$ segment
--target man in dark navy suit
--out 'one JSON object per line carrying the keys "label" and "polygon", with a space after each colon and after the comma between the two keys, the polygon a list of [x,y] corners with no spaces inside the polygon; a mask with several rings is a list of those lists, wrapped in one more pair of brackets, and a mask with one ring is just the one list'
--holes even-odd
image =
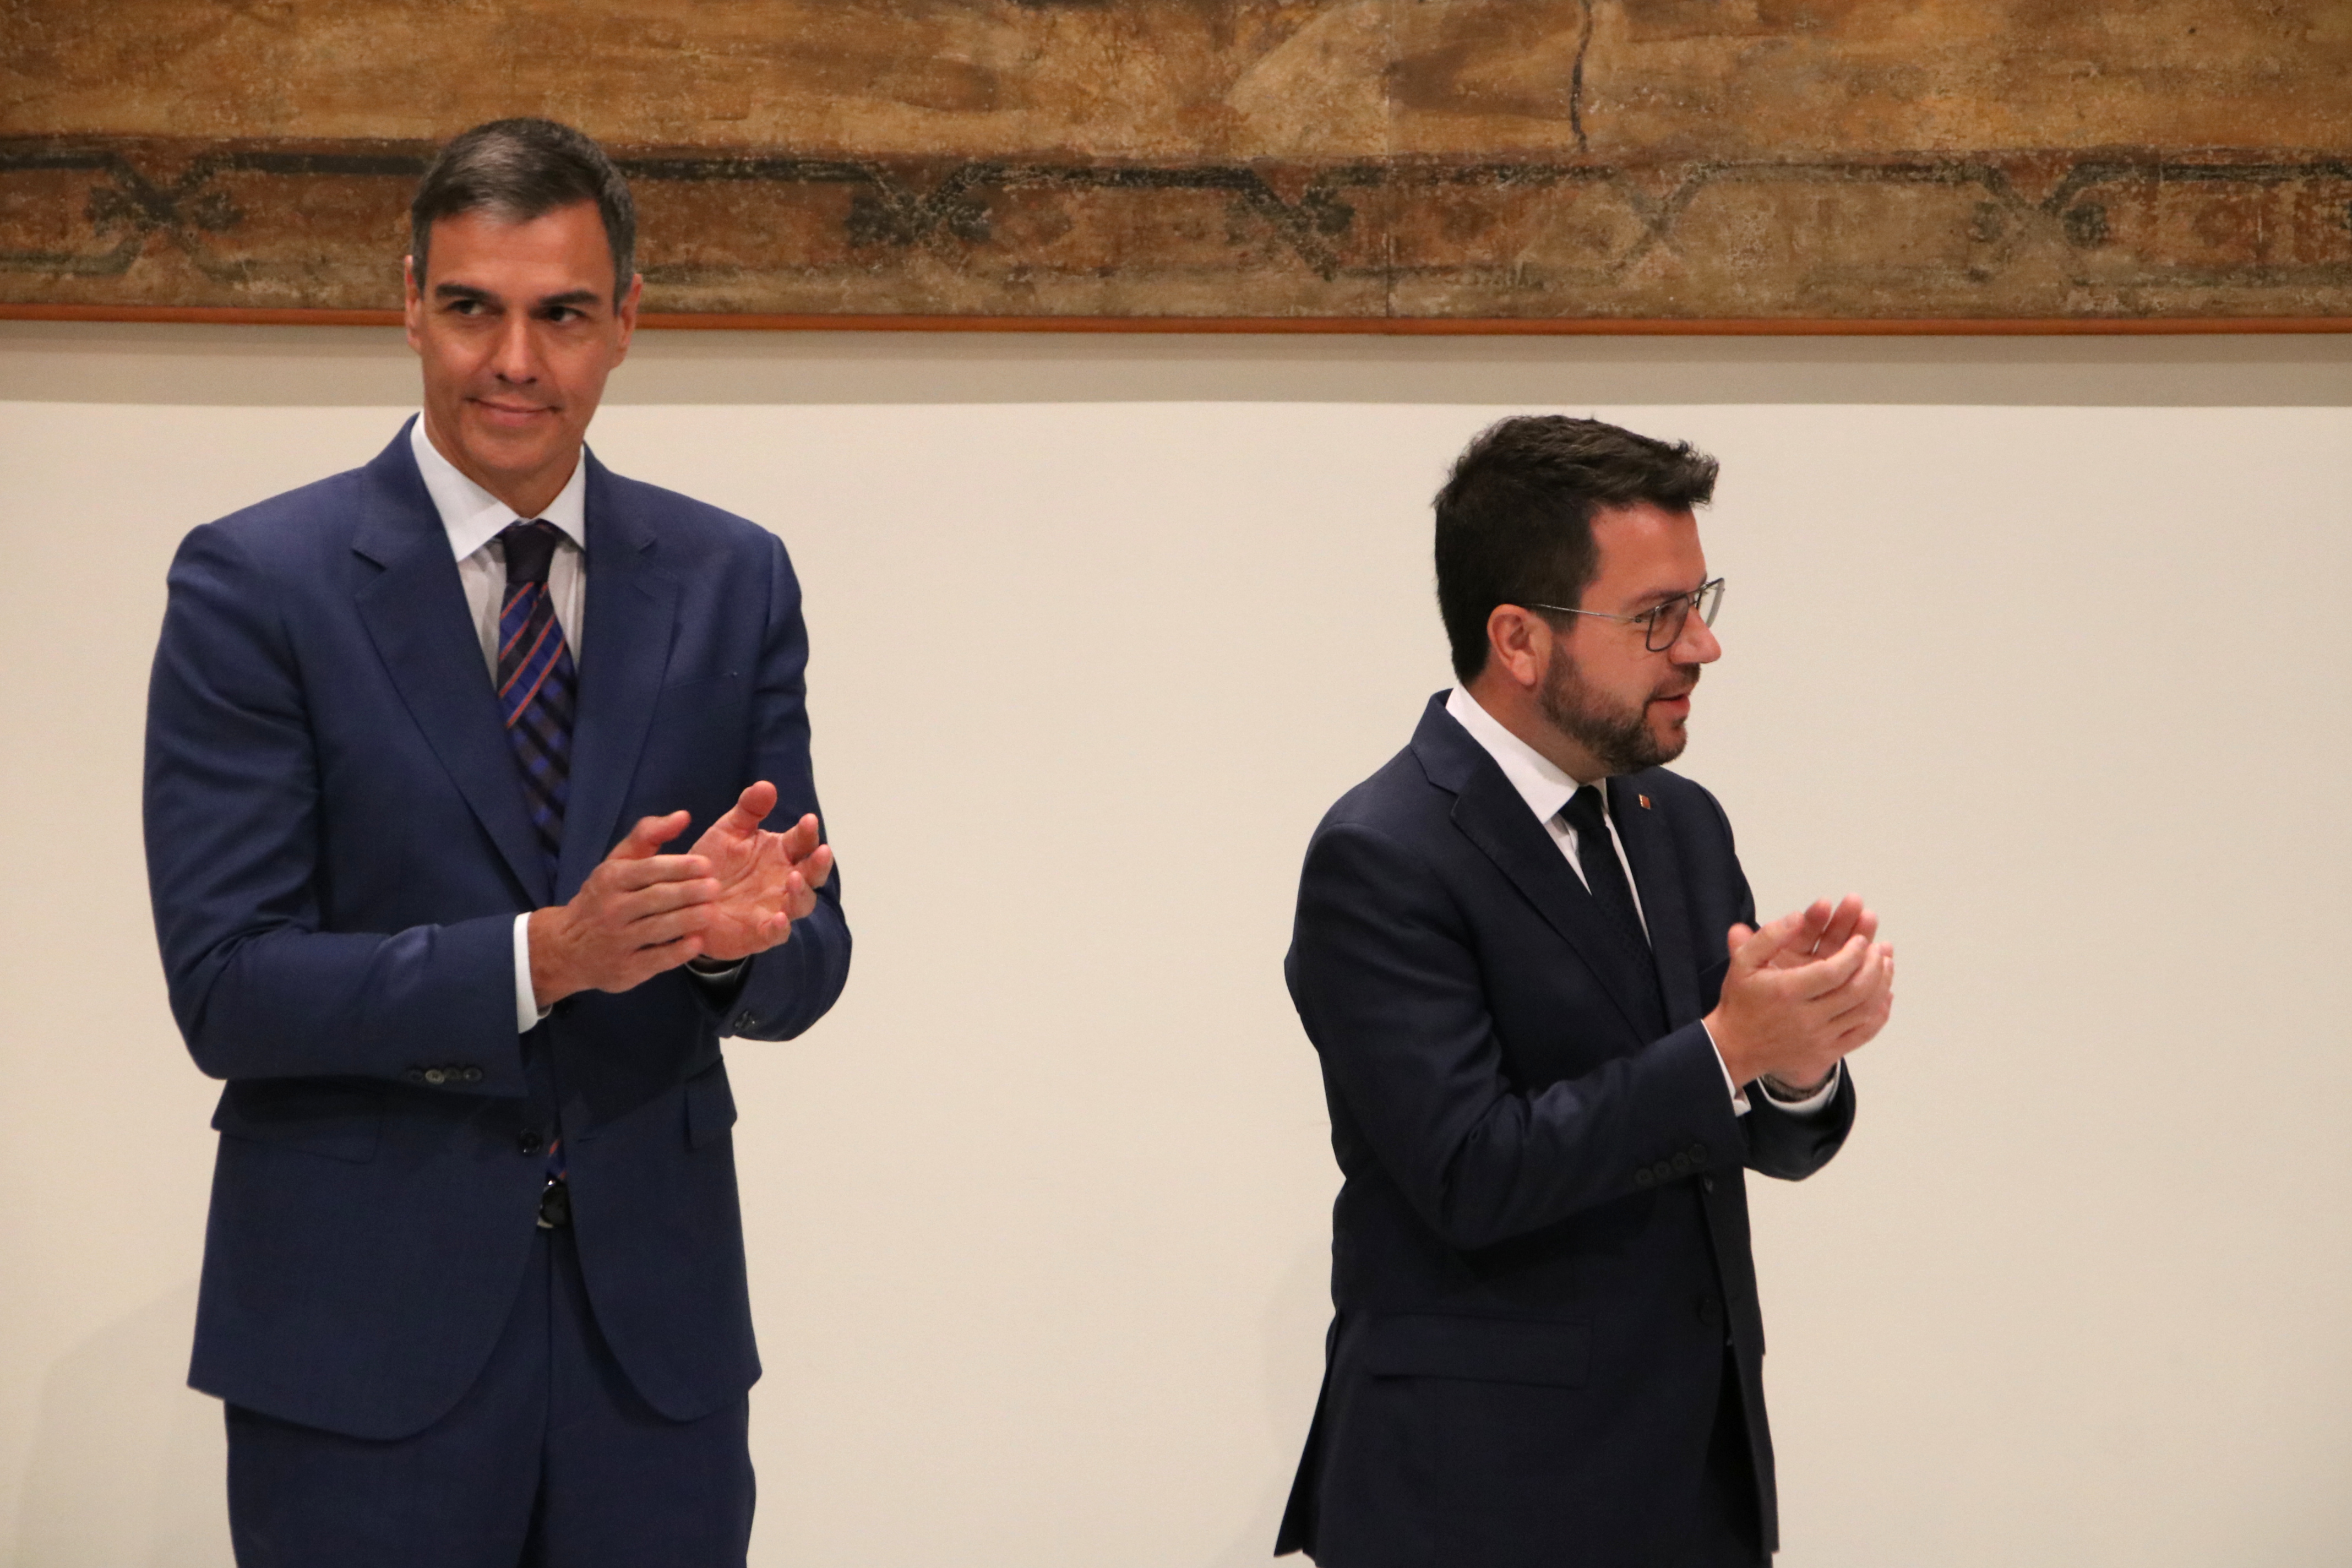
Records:
{"label": "man in dark navy suit", "polygon": [[1488,429],[1461,457],[1435,504],[1438,594],[1459,686],[1433,699],[1409,746],[1327,814],[1306,856],[1286,979],[1321,1063],[1343,1186],[1334,1212],[1333,1320],[1324,1386],[1276,1546],[1336,1568],[1675,1568],[1766,1563],[1778,1539],[1743,1171],[1803,1178],[1832,1157],[1852,1124],[1855,1097],[1842,1059],[1882,1028],[1892,1003],[1892,955],[1860,900],[1823,901],[1760,928],[1723,812],[1706,791],[1661,766],[1681,752],[1693,688],[1721,649],[1710,629],[1723,584],[1708,576],[1693,510],[1712,496],[1714,460],[1597,421],[1525,416]]}
{"label": "man in dark navy suit", "polygon": [[746,1392],[760,1373],[749,1312],[721,1035],[787,1039],[821,1017],[844,986],[850,950],[810,773],[800,589],[777,539],[740,517],[608,472],[583,437],[637,319],[633,207],[622,176],[587,137],[541,120],[479,126],[446,148],[416,192],[405,289],[407,336],[423,362],[424,409],[373,462],[194,531],[176,556],[151,691],[144,816],[153,905],[174,1015],[198,1066],[226,1082],[191,1383],[227,1402],[231,1531],[243,1565],[741,1564],[752,1515]]}

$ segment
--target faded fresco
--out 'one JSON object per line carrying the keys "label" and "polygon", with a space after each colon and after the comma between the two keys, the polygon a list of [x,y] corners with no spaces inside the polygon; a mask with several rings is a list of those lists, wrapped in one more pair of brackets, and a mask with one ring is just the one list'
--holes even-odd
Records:
{"label": "faded fresco", "polygon": [[642,204],[648,309],[673,312],[1145,318],[1872,320],[2352,316],[2352,3],[2340,0],[637,0],[628,7],[569,0],[0,0],[0,302],[360,309],[396,304],[406,195],[436,139],[488,117],[541,112],[581,124],[623,158]]}

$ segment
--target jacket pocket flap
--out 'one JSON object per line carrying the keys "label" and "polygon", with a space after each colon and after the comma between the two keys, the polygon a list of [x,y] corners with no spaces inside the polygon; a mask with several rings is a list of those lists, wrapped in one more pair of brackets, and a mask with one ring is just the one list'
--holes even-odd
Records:
{"label": "jacket pocket flap", "polygon": [[687,1080],[685,1087],[687,1136],[689,1148],[699,1148],[728,1133],[737,1120],[737,1110],[722,1061]]}
{"label": "jacket pocket flap", "polygon": [[273,1079],[234,1081],[226,1087],[210,1125],[226,1135],[284,1146],[353,1163],[373,1159],[380,1141],[383,1110],[382,1091],[369,1085],[328,1080]]}
{"label": "jacket pocket flap", "polygon": [[1559,1321],[1423,1314],[1386,1318],[1371,1325],[1365,1352],[1365,1369],[1374,1376],[1427,1376],[1475,1381],[1580,1387],[1589,1380],[1590,1331],[1588,1325]]}

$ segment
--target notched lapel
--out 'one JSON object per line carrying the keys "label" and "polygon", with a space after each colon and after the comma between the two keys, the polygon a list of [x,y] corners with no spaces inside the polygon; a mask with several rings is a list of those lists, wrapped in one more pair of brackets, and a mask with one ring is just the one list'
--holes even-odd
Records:
{"label": "notched lapel", "polygon": [[534,906],[549,902],[548,871],[525,807],[515,760],[502,726],[480,646],[446,536],[407,451],[405,431],[368,470],[376,490],[353,542],[353,551],[380,570],[354,594],[356,610],[410,714]]}
{"label": "notched lapel", "polygon": [[678,593],[676,582],[656,569],[657,534],[618,499],[611,476],[592,458],[583,458],[591,464],[586,514],[586,599],[578,663],[579,696],[558,889],[568,898],[607,853],[667,670]]}
{"label": "notched lapel", "polygon": [[1490,762],[1487,769],[1472,771],[1458,791],[1452,819],[1584,961],[1636,1035],[1646,1037],[1654,1025],[1655,1004],[1644,998],[1648,980],[1624,936],[1619,934],[1520,796]]}
{"label": "notched lapel", "polygon": [[1679,859],[1664,813],[1644,803],[1646,798],[1622,777],[1609,781],[1611,812],[1633,869],[1647,927],[1655,970],[1671,1027],[1678,1027],[1700,1017],[1695,959]]}

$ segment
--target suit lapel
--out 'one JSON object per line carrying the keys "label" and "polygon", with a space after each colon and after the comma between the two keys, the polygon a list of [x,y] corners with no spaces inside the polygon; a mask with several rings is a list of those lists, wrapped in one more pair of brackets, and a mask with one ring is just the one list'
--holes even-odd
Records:
{"label": "suit lapel", "polygon": [[404,430],[365,470],[372,484],[368,509],[353,536],[353,551],[380,569],[355,594],[355,607],[407,710],[520,885],[536,905],[550,901],[548,871],[523,802],[516,762],[503,729],[476,628],[472,623],[446,531],[418,474]]}
{"label": "suit lapel", "polygon": [[583,452],[589,468],[586,501],[586,596],[578,660],[579,691],[571,769],[572,795],[567,810],[557,889],[565,896],[575,890],[609,850],[667,668],[678,593],[675,582],[655,568],[658,534],[600,462]]}
{"label": "suit lapel", "polygon": [[1699,1017],[1696,960],[1693,954],[1679,859],[1662,814],[1644,804],[1643,796],[1623,777],[1610,780],[1610,808],[1631,866],[1643,909],[1657,977],[1671,1028]]}
{"label": "suit lapel", "polygon": [[1443,709],[1443,696],[1434,700],[1412,743],[1433,782],[1455,793],[1452,821],[1564,939],[1596,976],[1633,1032],[1645,1037],[1654,1025],[1655,990],[1639,959],[1571,869],[1552,839],[1490,757]]}

